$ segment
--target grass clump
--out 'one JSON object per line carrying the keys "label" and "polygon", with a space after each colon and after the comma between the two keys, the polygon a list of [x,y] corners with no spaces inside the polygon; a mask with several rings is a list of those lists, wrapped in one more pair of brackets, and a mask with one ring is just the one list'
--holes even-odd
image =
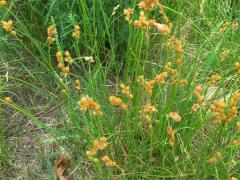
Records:
{"label": "grass clump", "polygon": [[[3,1],[1,10],[2,20],[1,36],[3,40],[2,47],[7,66],[1,66],[4,89],[1,101],[4,105],[4,112],[12,111],[21,115],[17,133],[12,135],[17,137],[13,144],[4,146],[5,148],[15,146],[16,152],[9,152],[13,158],[9,160],[9,166],[4,168],[3,178],[18,176],[46,179],[53,178],[66,179],[70,178],[77,179],[87,178],[106,179],[139,179],[143,178],[154,179],[237,179],[239,175],[239,102],[240,98],[239,79],[239,54],[238,50],[239,30],[236,4],[222,4],[211,0],[208,7],[205,1],[160,2],[156,0],[146,0],[126,2],[98,1],[66,1],[33,2]],[[36,171],[26,168],[21,171],[22,163],[15,164],[14,158],[20,149],[16,144],[23,142],[23,148],[35,151],[30,153],[36,163]],[[233,9],[219,13],[217,9],[227,5]],[[11,126],[11,121],[2,122]],[[4,138],[4,132],[0,133],[0,138]],[[1,152],[1,157],[8,156]],[[24,161],[24,155],[20,161]]]}

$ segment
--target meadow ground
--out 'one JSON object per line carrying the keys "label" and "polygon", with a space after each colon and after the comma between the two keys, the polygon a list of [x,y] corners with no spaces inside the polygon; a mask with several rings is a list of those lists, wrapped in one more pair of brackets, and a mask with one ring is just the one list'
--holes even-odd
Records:
{"label": "meadow ground", "polygon": [[130,1],[116,0],[95,0],[91,1],[79,0],[42,0],[36,1],[0,0],[0,14],[1,18],[0,35],[0,97],[0,179],[162,179],[211,179],[236,180],[240,178],[240,101],[240,1],[235,0],[163,0],[134,0]]}

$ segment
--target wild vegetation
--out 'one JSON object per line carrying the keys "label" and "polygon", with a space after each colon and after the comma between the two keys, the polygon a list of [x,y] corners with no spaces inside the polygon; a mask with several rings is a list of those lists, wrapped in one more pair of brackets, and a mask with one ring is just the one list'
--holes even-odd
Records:
{"label": "wild vegetation", "polygon": [[190,1],[184,0],[134,0],[130,1],[112,0],[95,0],[91,1],[77,0],[48,0],[36,1],[0,0],[1,27],[0,31],[1,67],[0,90],[1,95],[0,144],[0,179],[182,179],[227,179],[236,180],[240,178],[240,109],[240,32],[239,23],[240,5],[239,1],[195,0]]}

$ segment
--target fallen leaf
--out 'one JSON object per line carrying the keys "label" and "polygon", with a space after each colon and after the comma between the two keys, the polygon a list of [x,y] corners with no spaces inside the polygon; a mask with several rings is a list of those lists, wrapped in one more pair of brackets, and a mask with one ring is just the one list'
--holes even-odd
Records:
{"label": "fallen leaf", "polygon": [[56,176],[60,179],[58,180],[66,180],[68,179],[68,175],[67,177],[66,172],[70,165],[69,161],[67,157],[67,154],[65,154],[59,157],[59,158],[55,160],[54,165],[55,172]]}

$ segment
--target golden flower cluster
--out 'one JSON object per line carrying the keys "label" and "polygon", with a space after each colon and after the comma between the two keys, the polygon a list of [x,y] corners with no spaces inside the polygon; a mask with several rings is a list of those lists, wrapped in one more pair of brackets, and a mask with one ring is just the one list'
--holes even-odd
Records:
{"label": "golden flower cluster", "polygon": [[[140,15],[138,19],[134,21],[134,27],[137,28],[148,28],[146,29],[154,28],[159,32],[165,34],[171,33],[170,32],[172,28],[172,24],[169,20],[169,18],[165,15],[163,7],[158,1],[159,0],[143,0],[138,4],[138,8],[143,9],[140,13]],[[148,19],[145,15],[144,11],[152,11],[155,6],[157,6],[159,10],[159,13],[163,16],[163,20],[164,20],[166,24],[162,23],[158,23],[155,19]],[[132,12],[132,10],[130,9],[126,9],[126,11],[124,11],[125,15],[125,19],[128,21],[130,20],[130,16]]]}
{"label": "golden flower cluster", "polygon": [[158,6],[159,12],[162,16],[163,19],[167,25],[169,29],[169,32],[171,32],[171,30],[173,26],[173,25],[170,21],[168,17],[168,15],[167,17],[164,11],[163,5],[159,3],[157,4]]}
{"label": "golden flower cluster", "polygon": [[115,96],[110,96],[109,99],[110,103],[115,106],[119,106],[122,110],[127,110],[128,106],[127,104],[122,101],[122,99]]}
{"label": "golden flower cluster", "polygon": [[184,57],[183,53],[184,54],[183,50],[182,41],[178,39],[175,40],[176,46],[176,50],[178,55],[177,64],[181,65],[183,62],[183,55]]}
{"label": "golden flower cluster", "polygon": [[152,122],[155,122],[155,123],[159,121],[156,121],[158,120],[152,121],[152,118],[153,114],[158,112],[158,111],[155,106],[150,105],[150,103],[147,103],[144,107],[143,105],[143,109],[138,112],[141,114],[141,118],[146,121],[147,125],[148,123],[148,127],[151,131],[153,128]]}
{"label": "golden flower cluster", "polygon": [[238,140],[232,140],[232,145],[235,146],[239,146],[240,145],[240,141]]}
{"label": "golden flower cluster", "polygon": [[134,27],[137,28],[143,28],[141,29],[145,28],[149,29],[152,28],[156,28],[158,32],[160,32],[164,34],[166,34],[170,32],[170,28],[167,26],[169,25],[157,23],[155,19],[150,19],[148,20],[145,15],[144,11],[141,11],[140,14],[139,19],[134,21]]}
{"label": "golden flower cluster", "polygon": [[56,41],[55,35],[57,34],[56,28],[52,25],[50,25],[47,29],[47,35],[48,33],[47,41],[50,43],[52,43]]}
{"label": "golden flower cluster", "polygon": [[3,7],[7,6],[7,1],[5,0],[0,0],[0,6]]}
{"label": "golden flower cluster", "polygon": [[147,94],[149,97],[152,96],[152,92],[155,82],[155,80],[149,80],[144,82],[144,87],[147,93]]}
{"label": "golden flower cluster", "polygon": [[183,63],[184,53],[182,42],[182,41],[177,38],[174,36],[173,36],[169,38],[169,42],[168,45],[170,49],[174,49],[176,52],[178,57],[177,60],[177,64],[181,65]]}
{"label": "golden flower cluster", "polygon": [[94,63],[94,60],[92,56],[85,56],[83,57],[82,57],[85,61],[90,63]]}
{"label": "golden flower cluster", "polygon": [[100,105],[93,100],[93,98],[83,97],[82,97],[80,101],[77,103],[82,106],[81,107],[80,111],[84,113],[89,109],[93,110],[93,115],[96,116],[102,116],[103,114],[101,110],[101,109]]}
{"label": "golden flower cluster", "polygon": [[238,134],[239,132],[240,134],[240,122],[239,120],[236,124]]}
{"label": "golden flower cluster", "polygon": [[167,127],[167,132],[170,138],[169,140],[169,144],[172,148],[174,146],[175,140],[175,133],[174,129],[170,126]]}
{"label": "golden flower cluster", "polygon": [[221,121],[225,120],[227,116],[226,116],[224,112],[226,105],[224,102],[220,101],[221,102],[213,102],[215,103],[211,104],[210,108],[211,112],[212,112],[215,114],[215,118],[212,123],[215,125],[219,124]]}
{"label": "golden flower cluster", "polygon": [[201,107],[200,104],[196,103],[192,105],[192,110],[195,112],[197,112],[200,107]]}
{"label": "golden flower cluster", "polygon": [[170,111],[169,116],[174,122],[179,122],[183,119],[182,118],[177,112],[171,112]]}
{"label": "golden flower cluster", "polygon": [[148,103],[148,104],[144,106],[143,111],[140,112],[144,113],[154,113],[158,112],[158,111],[155,106],[153,106]]}
{"label": "golden flower cluster", "polygon": [[222,61],[226,59],[230,54],[230,50],[226,49],[225,49],[221,52],[220,57],[221,62]]}
{"label": "golden flower cluster", "polygon": [[98,159],[93,157],[97,154],[98,150],[102,150],[106,148],[107,144],[107,139],[106,137],[102,137],[98,139],[95,139],[92,144],[92,148],[90,150],[86,151],[86,154],[90,161],[91,160],[95,162],[99,161],[98,160]]}
{"label": "golden flower cluster", "polygon": [[75,89],[78,91],[82,90],[81,89],[81,84],[80,80],[75,80]]}
{"label": "golden flower cluster", "polygon": [[153,88],[156,83],[164,84],[166,83],[166,79],[168,76],[168,72],[163,72],[161,73],[157,75],[156,75],[155,79],[151,80],[145,80],[143,75],[139,76],[138,75],[137,82],[141,85],[142,85],[147,93],[147,94],[149,97],[153,95],[152,94]]}
{"label": "golden flower cluster", "polygon": [[141,8],[144,9],[148,11],[151,11],[155,6],[159,4],[158,0],[143,0],[141,1],[140,1],[138,5],[140,9]]}
{"label": "golden flower cluster", "polygon": [[214,156],[207,160],[209,161],[206,161],[210,164],[216,164],[219,158],[220,160],[222,157],[222,153],[221,152],[217,152],[216,155],[217,156]]}
{"label": "golden flower cluster", "polygon": [[133,14],[134,10],[131,8],[126,8],[128,9],[124,9],[125,20],[129,22],[132,14]]}
{"label": "golden flower cluster", "polygon": [[240,76],[240,62],[236,62],[238,63],[235,63],[235,65],[237,72],[238,76]]}
{"label": "golden flower cluster", "polygon": [[[56,57],[58,64],[58,68],[60,69],[64,76],[67,76],[68,75],[70,70],[69,66],[67,66],[65,67],[63,60],[63,55],[61,51],[59,51],[56,53]],[[69,54],[68,50],[67,52],[66,50],[67,53],[68,51],[67,55],[68,55],[68,52]]]}
{"label": "golden flower cluster", "polygon": [[70,64],[74,63],[73,62],[73,60],[72,59],[69,51],[65,51],[65,62],[69,63]]}
{"label": "golden flower cluster", "polygon": [[203,89],[201,85],[200,85],[196,86],[196,87],[194,91],[194,93],[198,100],[198,103],[201,104],[203,102],[204,98],[201,94],[203,91]]}
{"label": "golden flower cluster", "polygon": [[218,33],[218,34],[222,34],[229,28],[231,23],[227,21],[227,22],[224,23],[220,29]]}
{"label": "golden flower cluster", "polygon": [[138,76],[137,81],[139,84],[143,86],[146,91],[148,96],[151,96],[152,94],[153,87],[155,83],[155,80],[148,80],[150,81],[145,80],[144,76],[143,75],[139,75],[141,76]]}
{"label": "golden flower cluster", "polygon": [[200,108],[202,103],[203,103],[204,98],[205,97],[201,95],[203,91],[203,89],[201,85],[199,85],[195,87],[194,94],[197,98],[198,99],[198,103],[194,104],[193,103],[192,110],[195,112],[197,112],[199,108]]}
{"label": "golden flower cluster", "polygon": [[175,79],[171,82],[174,84],[180,84],[185,85],[189,82],[188,81],[187,79],[183,79],[177,80],[179,79]]}
{"label": "golden flower cluster", "polygon": [[137,28],[150,28],[155,26],[153,25],[157,22],[156,21],[151,19],[152,20],[147,20],[147,17],[146,19],[144,11],[141,11],[140,14],[139,19],[134,21],[134,27]]}
{"label": "golden flower cluster", "polygon": [[238,109],[239,107],[238,102],[240,99],[240,92],[238,92],[233,95],[234,96],[230,99],[229,106],[229,111],[228,115],[226,119],[227,122],[231,122],[233,118],[234,119],[237,115],[238,113]]}
{"label": "golden flower cluster", "polygon": [[101,158],[104,163],[107,167],[115,167],[117,165],[116,162],[110,159],[109,156],[106,155]]}
{"label": "golden flower cluster", "polygon": [[167,82],[165,81],[168,76],[168,72],[163,72],[161,73],[157,75],[156,74],[155,81],[156,82],[161,84],[165,84]]}
{"label": "golden flower cluster", "polygon": [[126,95],[128,99],[132,99],[133,97],[133,96],[130,90],[130,87],[125,85],[121,83],[120,85],[121,91],[122,94]]}
{"label": "golden flower cluster", "polygon": [[6,23],[6,21],[2,21],[3,29],[8,32],[9,32],[13,35],[16,35],[16,31],[14,30],[13,29],[13,21],[11,20],[7,21]]}
{"label": "golden flower cluster", "polygon": [[209,78],[207,78],[208,84],[211,85],[215,85],[221,80],[221,76],[217,75],[219,74],[214,74],[216,75],[213,75]]}
{"label": "golden flower cluster", "polygon": [[177,74],[178,71],[175,67],[174,69],[171,62],[168,62],[164,67],[165,71],[168,72],[169,76],[172,80],[172,84],[180,84],[185,85],[189,82],[188,81],[187,79],[179,79],[179,75],[178,77]]}
{"label": "golden flower cluster", "polygon": [[73,33],[72,31],[72,36],[74,39],[78,39],[80,35],[80,26],[78,25],[77,24],[74,28]]}
{"label": "golden flower cluster", "polygon": [[239,93],[235,93],[232,98],[231,98],[229,102],[229,106],[227,108],[227,105],[223,102],[222,101],[218,102],[214,102],[210,107],[211,112],[213,112],[215,116],[215,119],[213,120],[213,124],[216,125],[220,124],[222,121],[229,122],[230,122],[237,116],[238,112],[238,107],[237,103],[240,98],[240,93],[238,92]]}
{"label": "golden flower cluster", "polygon": [[4,97],[4,100],[5,102],[11,104],[9,103],[13,103],[13,101],[11,97]]}
{"label": "golden flower cluster", "polygon": [[170,62],[169,62],[164,66],[166,72],[167,71],[170,75],[175,76],[177,73],[177,69],[172,67],[172,63]]}

